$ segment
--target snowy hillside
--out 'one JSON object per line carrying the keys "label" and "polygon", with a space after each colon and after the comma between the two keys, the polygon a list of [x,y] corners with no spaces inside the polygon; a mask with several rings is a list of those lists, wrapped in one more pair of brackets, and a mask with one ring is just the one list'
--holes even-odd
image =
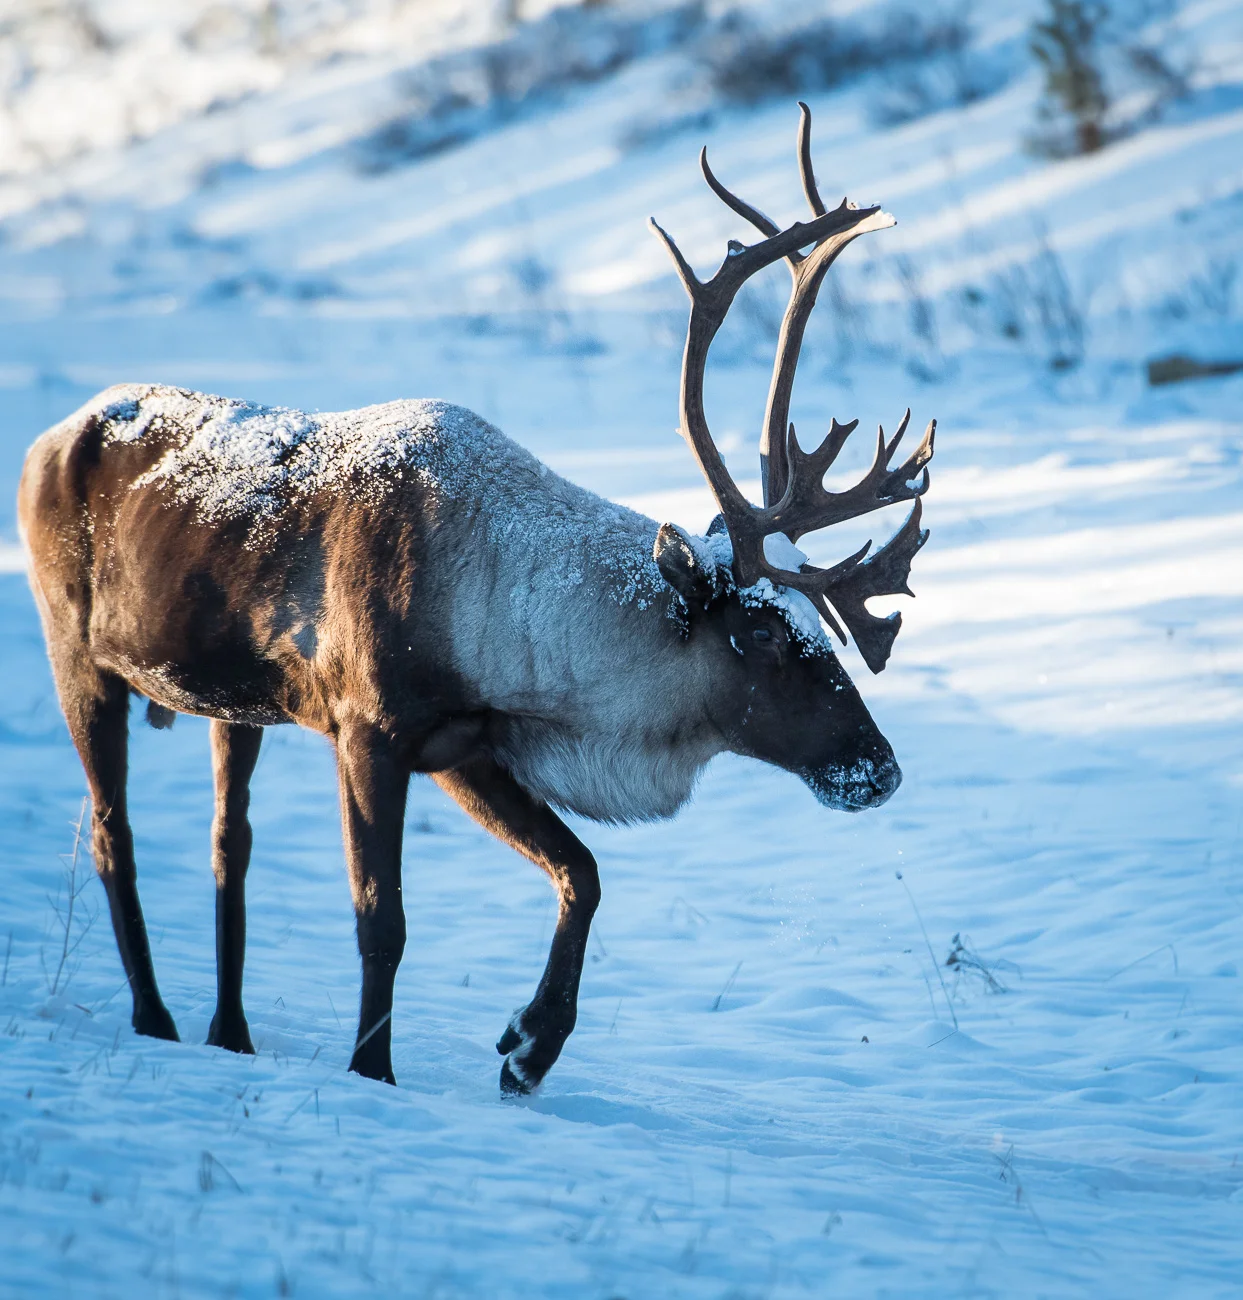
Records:
{"label": "snowy hillside", "polygon": [[[845,1295],[1238,1295],[1243,1258],[1243,373],[1150,386],[1147,363],[1183,354],[1207,365],[1243,360],[1243,3],[1133,4],[1128,49],[1164,51],[1173,82],[1119,80],[1104,149],[1062,159],[1032,149],[1042,84],[1027,38],[1044,0],[998,5],[596,3],[98,1],[8,5],[0,22],[0,858],[0,1295],[754,1297]],[[102,890],[80,852],[71,916],[69,871],[85,782],[58,711],[17,538],[14,499],[24,450],[40,431],[113,381],[159,381],[313,410],[434,396],[471,406],[571,479],[655,517],[703,529],[712,501],[674,427],[686,300],[645,220],[654,214],[702,271],[748,231],[705,188],[695,158],[704,143],[721,180],[784,223],[802,214],[794,152],[797,97],[808,99],[821,189],[886,205],[900,224],[855,243],[829,276],[799,372],[792,416],[806,442],[838,419],[940,421],[926,523],[893,660],[879,678],[841,652],[906,774],[890,804],[855,818],[825,812],[793,777],[737,759],[718,761],[676,821],[633,829],[574,824],[600,862],[603,886],[574,1037],[534,1099],[502,1104],[493,1042],[539,978],[556,910],[545,880],[421,780],[412,785],[405,843],[408,940],[394,1011],[395,1090],[348,1074],[359,978],[330,752],[317,736],[269,728],[254,787],[246,1001],[257,1058],[202,1047],[215,995],[207,723],[188,717],[157,733],[133,719],[131,793],[142,893],[162,988],[184,1043],[135,1038]],[[777,270],[742,295],[712,354],[708,411],[734,472],[758,492],[757,436],[788,277]],[[837,558],[903,516],[891,519],[807,540],[814,559]]]}

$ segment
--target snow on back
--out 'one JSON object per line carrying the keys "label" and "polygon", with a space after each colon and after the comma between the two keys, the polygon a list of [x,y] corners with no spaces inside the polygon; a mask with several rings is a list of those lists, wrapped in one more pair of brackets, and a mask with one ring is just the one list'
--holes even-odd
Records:
{"label": "snow on back", "polygon": [[159,386],[136,386],[108,390],[102,411],[106,443],[133,443],[150,435],[162,438],[165,451],[133,487],[161,486],[211,523],[240,518],[249,521],[248,545],[258,545],[288,504],[325,492],[373,504],[413,477],[435,501],[463,503],[497,549],[520,548],[526,553],[558,556],[547,571],[562,588],[582,584],[591,568],[615,600],[644,608],[667,591],[650,552],[656,525],[637,514],[562,479],[472,411],[440,400],[402,400],[349,411],[314,414]]}
{"label": "snow on back", "polygon": [[207,521],[244,518],[259,522],[273,518],[286,502],[330,486],[364,496],[388,485],[406,463],[418,464],[419,443],[439,431],[445,404],[409,402],[315,417],[289,408],[256,406],[243,401],[153,386],[131,390],[133,395],[109,403],[101,413],[107,423],[105,442],[131,443],[155,434],[167,444],[161,459],[133,486],[166,485],[179,502],[192,502]]}
{"label": "snow on back", "polygon": [[[651,555],[650,520],[561,479],[471,410],[438,400],[403,400],[350,411],[315,414],[149,384],[108,390],[100,415],[108,443],[132,443],[154,433],[169,444],[160,459],[133,486],[163,485],[207,520],[250,519],[252,545],[289,502],[328,490],[375,502],[412,474],[438,498],[488,505],[480,514],[490,539],[499,546],[555,551],[563,561],[552,568],[559,586],[578,586],[587,577],[579,558],[603,572],[612,598],[644,608],[667,591]],[[763,579],[738,593],[744,604],[775,607],[798,639],[808,646],[829,646],[816,608],[804,594]],[[706,564],[728,574],[734,557],[727,531],[690,539]],[[782,534],[764,539],[769,562],[794,572],[808,557]]]}

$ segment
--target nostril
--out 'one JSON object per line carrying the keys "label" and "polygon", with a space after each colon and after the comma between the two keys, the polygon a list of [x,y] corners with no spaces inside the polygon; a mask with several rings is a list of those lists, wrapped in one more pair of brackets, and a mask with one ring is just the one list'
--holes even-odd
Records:
{"label": "nostril", "polygon": [[855,783],[851,800],[856,810],[875,809],[887,802],[898,789],[902,780],[902,774],[897,762],[890,758],[865,762],[866,775]]}
{"label": "nostril", "polygon": [[822,804],[837,810],[855,812],[878,807],[886,802],[900,786],[902,778],[901,771],[890,750],[886,755],[860,759],[848,766],[833,765],[822,769],[804,769],[799,773]]}

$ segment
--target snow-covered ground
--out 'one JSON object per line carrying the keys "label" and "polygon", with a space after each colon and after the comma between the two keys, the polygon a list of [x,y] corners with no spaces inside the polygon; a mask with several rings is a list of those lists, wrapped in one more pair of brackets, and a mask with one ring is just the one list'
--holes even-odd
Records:
{"label": "snow-covered ground", "polygon": [[[259,1056],[247,1060],[201,1046],[214,1003],[214,947],[206,723],[186,716],[168,733],[133,727],[131,788],[141,885],[162,988],[184,1044],[136,1039],[101,891],[81,855],[69,959],[59,974],[70,862],[84,784],[53,694],[15,532],[14,493],[25,446],[106,383],[151,379],[318,410],[430,395],[470,405],[573,479],[654,515],[703,528],[710,498],[674,428],[684,299],[644,221],[654,213],[701,268],[746,231],[705,190],[694,159],[705,141],[720,177],[784,221],[799,214],[790,96],[732,107],[708,86],[695,38],[667,27],[603,75],[462,111],[459,144],[423,151],[393,127],[437,78],[471,78],[480,44],[528,41],[524,75],[539,83],[544,38],[504,25],[504,6],[321,0],[293,33],[263,28],[270,5],[140,4],[94,4],[108,39],[57,63],[68,36],[7,36],[0,214],[0,854],[0,1295],[754,1297],[842,1295],[1239,1295],[1243,1274],[1243,375],[1148,388],[1143,362],[1169,352],[1243,359],[1243,7],[1233,0],[1187,2],[1162,38],[1196,56],[1187,93],[1156,120],[1090,158],[1045,162],[1022,151],[1039,87],[1023,43],[1036,3],[979,7],[971,56],[990,93],[900,122],[876,110],[913,78],[940,92],[935,56],[812,96],[817,166],[825,191],[884,201],[901,225],[855,244],[825,290],[795,395],[794,420],[810,439],[829,417],[940,422],[923,550],[891,666],[877,679],[843,652],[906,773],[902,791],[880,811],[852,818],[824,811],[795,779],[741,760],[719,761],[675,822],[636,828],[575,827],[600,859],[603,888],[574,1037],[536,1098],[502,1104],[493,1041],[538,979],[554,920],[553,894],[535,870],[472,825],[426,781],[412,786],[406,842],[407,949],[395,1003],[396,1090],[347,1074],[359,979],[329,750],[316,736],[270,728],[255,782],[246,1004]],[[750,476],[784,272],[740,299],[710,372],[709,412],[738,473]],[[816,555],[844,554],[859,535],[844,527]],[[877,6],[861,1],[834,10],[863,23]]]}

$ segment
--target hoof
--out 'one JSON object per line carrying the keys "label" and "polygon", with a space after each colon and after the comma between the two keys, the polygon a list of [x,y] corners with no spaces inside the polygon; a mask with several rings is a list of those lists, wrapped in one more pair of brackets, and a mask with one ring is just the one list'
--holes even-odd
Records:
{"label": "hoof", "polygon": [[561,1029],[548,1023],[549,1018],[540,1007],[533,1010],[533,1005],[516,1011],[496,1044],[497,1051],[506,1058],[501,1070],[500,1085],[502,1096],[525,1096],[535,1091],[559,1056],[563,1043],[573,1025]]}
{"label": "hoof", "polygon": [[206,1041],[207,1045],[247,1055],[256,1055],[249,1032],[246,1020],[227,1022],[214,1017],[210,1027]]}
{"label": "hoof", "polygon": [[180,1041],[175,1024],[170,1014],[161,1002],[151,1006],[135,1009],[132,1019],[132,1026],[139,1035],[175,1042]]}
{"label": "hoof", "polygon": [[356,1073],[363,1077],[369,1078],[395,1086],[396,1082],[391,1063],[371,1060],[355,1051],[349,1067],[350,1072]]}
{"label": "hoof", "polygon": [[508,1058],[502,1064],[500,1076],[500,1090],[502,1097],[516,1097],[530,1095],[533,1090],[532,1085],[523,1080],[513,1069]]}

